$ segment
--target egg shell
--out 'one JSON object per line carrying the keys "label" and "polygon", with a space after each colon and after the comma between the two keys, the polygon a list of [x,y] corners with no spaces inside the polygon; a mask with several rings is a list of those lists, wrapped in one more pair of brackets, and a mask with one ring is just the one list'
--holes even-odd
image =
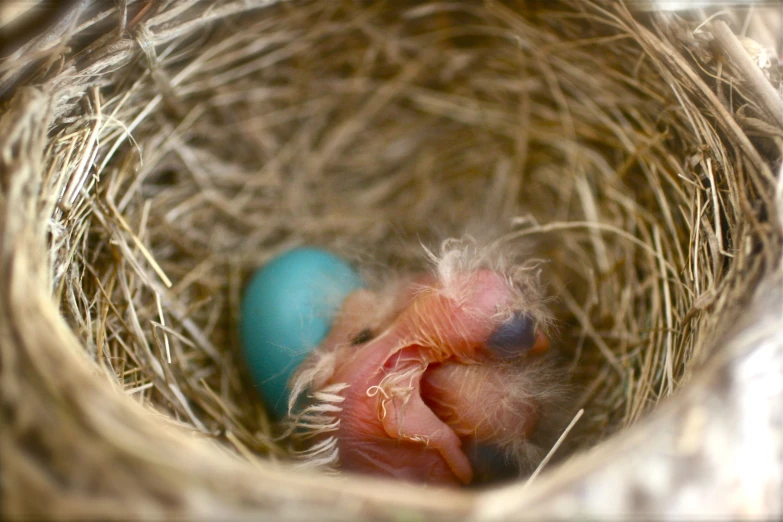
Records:
{"label": "egg shell", "polygon": [[344,260],[324,250],[316,248],[299,248],[287,252],[273,259],[254,274],[246,288],[241,307],[240,332],[244,359],[255,386],[272,413],[279,419],[286,414],[288,405],[288,382],[292,374],[309,353],[315,349],[326,336],[338,311],[347,296],[362,286],[362,281],[354,269]]}

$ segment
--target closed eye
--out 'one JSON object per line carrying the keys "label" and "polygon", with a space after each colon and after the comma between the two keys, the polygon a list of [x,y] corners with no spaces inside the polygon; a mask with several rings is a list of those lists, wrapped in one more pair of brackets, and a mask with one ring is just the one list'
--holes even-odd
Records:
{"label": "closed eye", "polygon": [[536,342],[536,323],[532,316],[526,313],[520,312],[516,312],[511,319],[501,324],[491,336],[487,344],[498,356],[505,359],[519,356],[525,354],[533,348]]}
{"label": "closed eye", "polygon": [[355,346],[366,343],[374,338],[374,333],[368,328],[364,328],[357,334],[351,339],[351,345]]}

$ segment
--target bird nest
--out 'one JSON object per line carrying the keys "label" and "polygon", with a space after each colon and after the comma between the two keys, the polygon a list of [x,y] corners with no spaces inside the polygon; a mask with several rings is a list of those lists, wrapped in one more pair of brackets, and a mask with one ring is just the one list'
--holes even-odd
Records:
{"label": "bird nest", "polygon": [[[779,508],[779,389],[771,370],[780,359],[781,270],[783,118],[780,69],[757,41],[740,36],[743,18],[721,12],[715,17],[636,12],[622,2],[565,0],[549,2],[179,1],[126,0],[119,2],[73,2],[41,35],[19,43],[0,64],[2,165],[0,257],[0,437],[2,517],[89,518],[170,517],[334,520],[468,518],[695,513],[710,494],[717,513],[762,513]],[[376,273],[422,268],[425,247],[463,235],[503,244],[528,259],[538,259],[554,326],[552,341],[570,389],[572,428],[537,479],[484,490],[438,490],[345,475],[338,478],[293,469],[239,360],[237,326],[241,289],[254,269],[284,250],[302,244],[326,246]]]}

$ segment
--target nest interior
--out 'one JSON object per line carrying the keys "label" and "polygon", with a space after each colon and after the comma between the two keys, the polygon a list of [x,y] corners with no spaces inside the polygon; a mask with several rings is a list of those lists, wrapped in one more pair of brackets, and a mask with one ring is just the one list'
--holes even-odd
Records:
{"label": "nest interior", "polygon": [[[269,494],[292,499],[307,484],[325,498],[342,487],[280,467],[284,451],[240,364],[236,329],[242,285],[257,266],[295,244],[324,245],[376,272],[422,266],[422,247],[465,232],[514,245],[525,255],[545,260],[542,273],[555,322],[554,345],[563,353],[563,376],[576,391],[571,411],[585,411],[559,452],[562,457],[594,445],[632,424],[685,384],[738,316],[759,281],[780,268],[781,234],[775,219],[775,182],[783,141],[774,112],[726,51],[732,42],[751,54],[759,48],[677,14],[637,14],[616,2],[285,2],[261,1],[80,3],[43,36],[16,50],[0,69],[5,106],[0,135],[3,139],[3,264],[5,285],[2,369],[4,423],[15,428],[2,436],[2,453],[12,479],[3,485],[7,514],[106,516],[133,513],[226,513],[269,505]],[[775,83],[779,72],[768,63],[762,71]]]}

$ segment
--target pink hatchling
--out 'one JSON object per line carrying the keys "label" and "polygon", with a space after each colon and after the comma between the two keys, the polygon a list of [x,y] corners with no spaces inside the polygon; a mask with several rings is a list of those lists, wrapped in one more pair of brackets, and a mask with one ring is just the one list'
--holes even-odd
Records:
{"label": "pink hatchling", "polygon": [[403,278],[377,292],[366,289],[355,290],[345,300],[327,337],[300,367],[292,380],[293,392],[289,403],[291,431],[300,444],[300,455],[311,464],[432,484],[468,484],[515,476],[530,453],[529,437],[536,429],[540,415],[542,374],[546,374],[544,356],[550,344],[541,327],[543,312],[530,304],[540,299],[529,269],[513,272],[491,267],[486,263],[466,264],[464,251],[447,251],[438,261],[435,273]]}

